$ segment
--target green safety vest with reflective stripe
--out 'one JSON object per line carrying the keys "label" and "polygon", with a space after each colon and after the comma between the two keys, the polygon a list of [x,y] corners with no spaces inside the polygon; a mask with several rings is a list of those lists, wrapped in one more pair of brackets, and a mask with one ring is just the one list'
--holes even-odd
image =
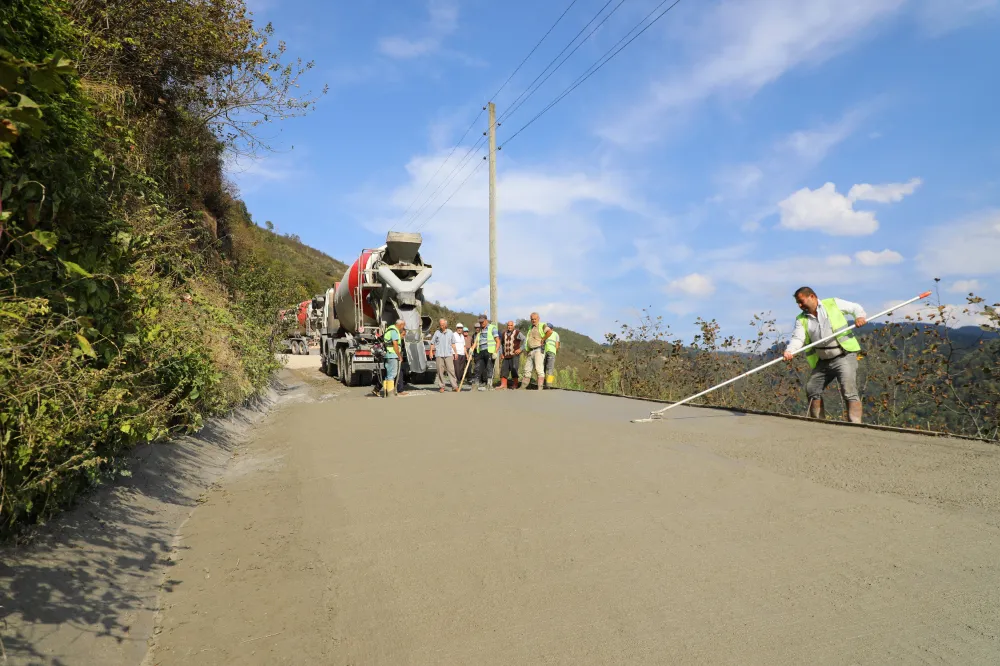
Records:
{"label": "green safety vest with reflective stripe", "polygon": [[396,325],[390,325],[386,330],[383,337],[386,347],[386,354],[387,358],[398,358],[392,345],[392,341],[390,338],[390,333],[395,332],[397,336],[401,351],[402,349],[402,338]]}
{"label": "green safety vest with reflective stripe", "polygon": [[549,353],[556,354],[557,352],[557,345],[559,342],[559,335],[554,329],[550,337],[546,341],[544,347],[544,351],[547,355]]}
{"label": "green safety vest with reflective stripe", "polygon": [[[848,327],[848,322],[843,312],[837,307],[835,298],[821,299],[821,304],[824,308],[834,332]],[[846,331],[834,340],[847,352],[859,352],[861,348],[859,343],[851,331]],[[796,318],[798,324],[804,328],[805,333],[804,346],[811,343],[808,324],[808,315],[802,313]],[[818,353],[814,350],[810,350],[806,357],[811,368],[815,368],[819,360]]]}
{"label": "green safety vest with reflective stripe", "polygon": [[[496,325],[492,324],[488,324],[487,331],[488,338],[487,343],[487,352],[492,355],[496,352],[496,339],[498,336],[498,330]],[[480,340],[481,330],[480,334],[475,336],[474,345],[477,352],[480,350]]]}

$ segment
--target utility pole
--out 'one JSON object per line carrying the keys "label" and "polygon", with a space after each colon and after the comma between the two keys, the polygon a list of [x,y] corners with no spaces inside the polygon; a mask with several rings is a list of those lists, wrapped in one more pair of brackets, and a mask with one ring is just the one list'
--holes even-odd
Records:
{"label": "utility pole", "polygon": [[496,131],[495,106],[494,102],[488,102],[488,108],[489,162],[489,267],[490,289],[490,323],[498,323],[497,276],[496,229]]}

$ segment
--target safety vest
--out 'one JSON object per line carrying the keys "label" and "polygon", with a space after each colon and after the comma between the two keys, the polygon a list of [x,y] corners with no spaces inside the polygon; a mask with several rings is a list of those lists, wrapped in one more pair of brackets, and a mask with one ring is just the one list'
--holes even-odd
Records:
{"label": "safety vest", "polygon": [[540,321],[536,326],[529,326],[528,333],[526,337],[529,349],[537,349],[538,347],[531,348],[531,335],[536,331],[532,329],[537,329],[538,336],[540,341],[544,339],[546,324]]}
{"label": "safety vest", "polygon": [[[488,324],[487,331],[487,352],[492,355],[496,352],[496,339],[498,336],[498,330],[495,324]],[[475,341],[475,350],[478,352],[480,348],[480,338],[477,334]]]}
{"label": "safety vest", "polygon": [[395,332],[399,339],[400,348],[402,349],[402,338],[396,325],[390,325],[386,330],[383,337],[386,347],[386,355],[390,358],[396,358],[396,354],[392,345],[392,340],[390,340],[390,332]]}
{"label": "safety vest", "polygon": [[[834,332],[849,327],[846,318],[842,311],[837,307],[835,297],[821,300],[822,306],[825,310]],[[851,331],[846,331],[834,340],[847,352],[859,352],[861,348],[859,343]],[[796,318],[797,324],[803,327],[805,332],[805,346],[811,343],[808,324],[808,314],[802,313]],[[813,349],[808,352],[806,358],[811,368],[815,368],[819,360],[818,353]]]}
{"label": "safety vest", "polygon": [[553,332],[545,343],[544,350],[546,354],[550,353],[555,354],[557,353],[557,345],[559,342],[559,334],[553,330]]}

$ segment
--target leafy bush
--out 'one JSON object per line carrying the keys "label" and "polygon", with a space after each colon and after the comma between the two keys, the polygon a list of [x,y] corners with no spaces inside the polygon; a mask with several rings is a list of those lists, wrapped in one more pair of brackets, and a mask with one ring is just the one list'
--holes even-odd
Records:
{"label": "leafy bush", "polygon": [[[930,314],[906,321],[869,326],[859,334],[862,344],[858,379],[863,398],[866,422],[883,425],[933,430],[993,440],[1000,439],[1000,304],[988,305],[980,298],[970,293],[965,314],[978,316],[982,322],[982,335],[962,336],[948,326],[950,315],[945,305],[933,308]],[[723,336],[717,321],[696,320],[701,332],[688,343],[673,336],[661,318],[645,314],[637,325],[622,325],[619,333],[607,334],[605,352],[589,357],[589,373],[581,377],[584,388],[601,392],[674,401],[683,399],[776,358],[784,349],[785,341],[777,330],[775,320],[766,315],[756,315],[750,323],[755,332],[749,339]],[[704,396],[696,404],[799,415],[805,411],[804,385],[810,371],[804,358],[798,357],[790,364],[780,363]],[[839,393],[832,389],[826,395],[828,417],[835,418],[844,411]]]}
{"label": "leafy bush", "polygon": [[275,118],[305,112],[312,102],[289,97],[299,74],[311,65],[286,66],[279,61],[285,47],[267,49],[269,30],[255,31],[241,0],[164,0],[116,1],[10,0],[0,12],[0,110],[0,512],[0,537],[53,514],[86,488],[115,472],[127,451],[136,444],[199,428],[207,415],[222,413],[261,391],[277,368],[273,343],[273,312],[305,289],[292,270],[261,250],[256,227],[221,175],[223,150],[260,147],[253,131],[270,105],[282,106]]}

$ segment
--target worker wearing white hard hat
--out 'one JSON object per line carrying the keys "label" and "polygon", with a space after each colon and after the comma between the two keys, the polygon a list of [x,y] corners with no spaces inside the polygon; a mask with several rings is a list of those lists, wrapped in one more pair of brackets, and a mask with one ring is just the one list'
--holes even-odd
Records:
{"label": "worker wearing white hard hat", "polygon": [[454,345],[454,357],[455,373],[460,381],[464,378],[468,361],[469,347],[469,338],[464,326],[461,322],[457,322],[453,343]]}

